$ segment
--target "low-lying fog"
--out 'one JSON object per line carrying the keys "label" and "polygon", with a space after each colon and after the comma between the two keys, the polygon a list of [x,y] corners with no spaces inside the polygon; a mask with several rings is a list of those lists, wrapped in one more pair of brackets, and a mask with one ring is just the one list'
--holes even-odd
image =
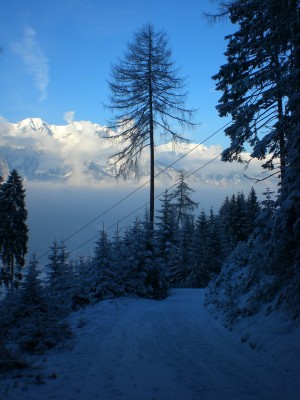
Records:
{"label": "low-lying fog", "polygon": [[[145,206],[149,200],[148,184],[131,195],[129,194],[141,186],[141,182],[116,183],[102,187],[83,187],[49,183],[35,183],[25,182],[27,207],[29,215],[28,220],[29,230],[29,250],[28,255],[35,253],[39,257],[47,252],[54,240],[60,241],[69,237],[79,230],[75,235],[66,241],[67,249],[72,252],[72,256],[83,254],[92,254],[98,232],[104,227],[111,236],[115,233],[118,224],[120,230],[131,223],[137,215],[144,216]],[[195,191],[192,195],[192,199],[200,204],[197,213],[203,208],[206,212],[212,207],[216,213],[226,196],[242,190],[247,197],[252,183],[247,178],[243,181],[224,185],[218,185],[199,183],[188,183]],[[254,186],[258,196],[266,189],[266,184],[262,182]],[[165,189],[173,185],[161,184],[156,187],[156,195],[163,193]],[[160,201],[158,197],[155,204],[155,210],[160,209]],[[47,255],[40,261],[44,263],[47,259]],[[119,202],[121,203],[109,210],[113,206]],[[126,200],[122,201],[125,196],[129,196]]]}

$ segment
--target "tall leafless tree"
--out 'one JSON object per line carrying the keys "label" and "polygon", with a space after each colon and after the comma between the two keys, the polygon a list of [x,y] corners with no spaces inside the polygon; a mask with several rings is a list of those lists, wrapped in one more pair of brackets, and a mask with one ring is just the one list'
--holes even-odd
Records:
{"label": "tall leafless tree", "polygon": [[122,59],[117,64],[113,65],[109,82],[111,93],[109,108],[114,112],[114,118],[109,126],[117,132],[113,137],[125,144],[123,149],[112,156],[109,160],[114,163],[117,177],[122,175],[126,180],[130,172],[139,173],[139,159],[143,149],[149,146],[150,154],[150,220],[153,225],[154,219],[154,180],[155,176],[154,163],[155,144],[154,135],[157,132],[171,138],[174,141],[186,141],[180,132],[179,134],[177,128],[191,127],[196,125],[190,121],[195,110],[190,110],[185,107],[186,94],[185,89],[185,80],[177,76],[179,71],[171,60],[171,53],[167,42],[166,33],[162,31],[155,31],[152,25],[148,24],[134,35],[134,40],[128,44],[127,51]]}

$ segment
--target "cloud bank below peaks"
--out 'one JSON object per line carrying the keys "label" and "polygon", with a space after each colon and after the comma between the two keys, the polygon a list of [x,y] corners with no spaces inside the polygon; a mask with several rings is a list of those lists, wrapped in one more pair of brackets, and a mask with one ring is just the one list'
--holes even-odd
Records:
{"label": "cloud bank below peaks", "polygon": [[[121,149],[121,143],[117,143],[109,138],[113,133],[103,126],[87,121],[74,121],[74,111],[65,113],[66,125],[50,125],[39,118],[28,118],[16,124],[10,123],[4,120],[0,121],[0,143],[1,151],[0,174],[5,175],[15,167],[28,182],[38,182],[61,183],[65,185],[103,187],[117,185],[113,175],[113,168],[107,161],[109,157]],[[212,145],[208,147],[193,143],[166,143],[156,146],[156,163],[157,185],[164,187],[176,182],[179,170],[183,171],[186,176],[190,175],[189,181],[192,187],[196,185],[217,186],[240,185],[244,182],[249,187],[249,181],[244,176],[243,165],[235,163],[224,163],[219,158],[205,166],[211,160],[219,155],[222,151],[221,145]],[[142,182],[149,179],[149,156],[147,151],[141,155],[139,177]],[[260,162],[251,162],[251,167],[247,174],[257,176],[261,173]],[[128,180],[137,183],[133,178]],[[122,180],[117,184],[122,186]]]}

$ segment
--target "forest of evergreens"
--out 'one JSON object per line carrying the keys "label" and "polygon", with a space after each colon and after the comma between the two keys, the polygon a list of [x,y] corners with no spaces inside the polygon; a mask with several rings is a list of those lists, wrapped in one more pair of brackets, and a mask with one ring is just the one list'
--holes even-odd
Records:
{"label": "forest of evergreens", "polygon": [[[230,139],[230,145],[222,154],[223,161],[245,163],[243,156],[246,146],[251,146],[251,157],[261,160],[267,176],[276,176],[278,180],[278,192],[274,196],[267,190],[263,201],[258,202],[254,187],[247,194],[238,192],[224,200],[220,210],[196,213],[198,199],[192,199],[192,190],[181,176],[174,191],[166,191],[157,206],[155,220],[153,206],[121,233],[117,229],[111,238],[104,229],[100,233],[92,254],[88,257],[70,258],[65,242],[52,242],[46,265],[39,265],[34,256],[29,262],[27,268],[23,268],[27,251],[28,231],[26,225],[27,214],[22,180],[15,169],[1,185],[0,208],[0,231],[1,279],[3,290],[0,306],[0,350],[4,354],[10,349],[40,353],[71,337],[72,333],[67,322],[67,316],[73,310],[108,298],[130,294],[156,299],[164,299],[172,287],[207,287],[207,303],[223,309],[229,322],[257,312],[262,303],[270,303],[269,313],[280,307],[288,311],[290,317],[297,320],[300,314],[300,105],[300,33],[299,0],[237,0],[223,5],[219,15],[211,18],[226,16],[237,26],[237,31],[227,37],[226,63],[213,78],[216,82],[216,87],[222,94],[217,106],[220,116],[231,116],[232,122],[224,132]],[[118,156],[125,157],[125,166],[136,168],[136,156],[149,138],[148,123],[156,125],[155,109],[148,109],[148,100],[139,117],[144,136],[135,135],[140,127],[125,128],[124,136],[134,141]],[[157,114],[168,113],[167,99],[154,101],[151,84],[155,84],[155,71],[161,78],[161,69],[150,70],[150,58],[143,79],[148,78],[149,98],[157,107]],[[121,108],[120,93],[131,94],[133,101],[137,96],[120,85],[116,106]],[[127,76],[123,66],[116,69],[116,74],[124,80]],[[146,40],[156,37],[151,28]],[[174,102],[185,115],[182,103]],[[133,69],[134,80],[139,74]],[[132,103],[133,110],[137,110],[136,104]],[[163,129],[170,129],[167,123]]]}

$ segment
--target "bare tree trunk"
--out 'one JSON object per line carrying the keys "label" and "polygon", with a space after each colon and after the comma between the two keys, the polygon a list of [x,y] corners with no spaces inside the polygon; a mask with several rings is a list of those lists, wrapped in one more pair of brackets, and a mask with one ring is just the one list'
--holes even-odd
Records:
{"label": "bare tree trunk", "polygon": [[153,227],[154,221],[154,193],[155,195],[154,188],[154,183],[155,175],[154,177],[155,172],[154,165],[155,161],[154,156],[154,140],[153,123],[153,119],[152,117],[150,124],[150,222]]}
{"label": "bare tree trunk", "polygon": [[149,46],[148,71],[149,75],[149,125],[150,133],[149,131],[150,145],[150,222],[153,228],[154,222],[154,195],[155,179],[154,175],[155,171],[154,164],[155,161],[154,156],[154,134],[153,111],[153,99],[152,76],[152,39],[150,35]]}
{"label": "bare tree trunk", "polygon": [[14,279],[15,271],[13,270],[15,270],[14,266],[15,268],[14,263],[14,255],[12,255],[11,258],[11,287],[13,290],[14,286]]}

